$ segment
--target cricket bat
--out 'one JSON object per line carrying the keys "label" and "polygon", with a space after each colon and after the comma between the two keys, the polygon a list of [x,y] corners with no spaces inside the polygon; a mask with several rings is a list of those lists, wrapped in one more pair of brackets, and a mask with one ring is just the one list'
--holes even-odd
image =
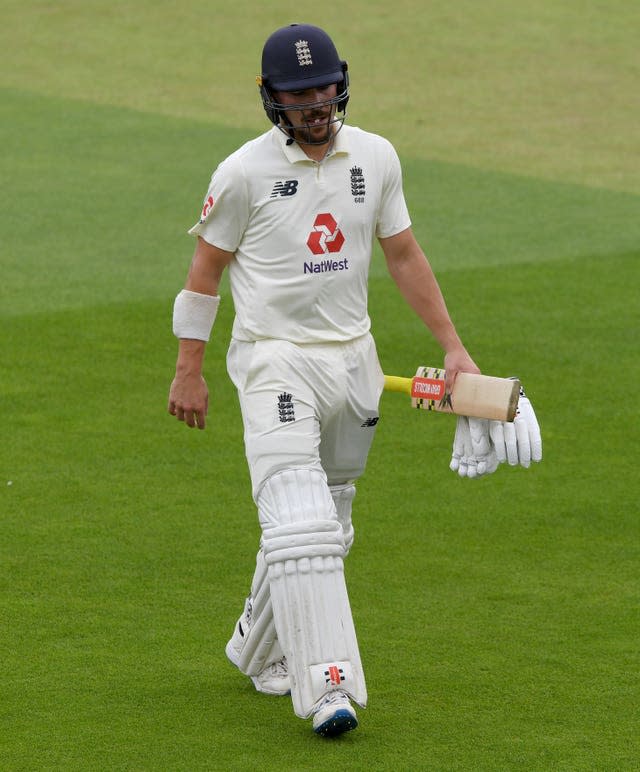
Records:
{"label": "cricket bat", "polygon": [[405,393],[411,396],[412,407],[421,409],[495,420],[512,422],[515,416],[519,398],[520,382],[516,379],[496,377],[462,372],[458,373],[451,395],[446,393],[445,384],[445,369],[421,366],[412,378],[385,375],[385,390]]}

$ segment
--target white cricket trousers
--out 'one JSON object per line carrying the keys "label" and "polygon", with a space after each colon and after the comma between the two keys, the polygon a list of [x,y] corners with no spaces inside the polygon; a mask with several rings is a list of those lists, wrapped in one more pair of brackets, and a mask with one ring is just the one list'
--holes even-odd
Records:
{"label": "white cricket trousers", "polygon": [[367,334],[352,341],[342,343],[298,344],[272,339],[249,342],[232,340],[227,355],[228,372],[238,392],[243,420],[245,448],[255,501],[266,480],[279,471],[300,468],[323,470],[330,485],[353,481],[363,473],[379,417],[378,405],[384,382],[373,338]]}

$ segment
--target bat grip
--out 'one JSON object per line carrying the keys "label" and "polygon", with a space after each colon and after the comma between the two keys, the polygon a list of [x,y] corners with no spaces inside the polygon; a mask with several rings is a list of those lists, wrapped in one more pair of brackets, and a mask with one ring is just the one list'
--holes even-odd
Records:
{"label": "bat grip", "polygon": [[414,379],[404,377],[384,375],[384,389],[388,391],[405,393],[411,395],[412,385],[412,380]]}

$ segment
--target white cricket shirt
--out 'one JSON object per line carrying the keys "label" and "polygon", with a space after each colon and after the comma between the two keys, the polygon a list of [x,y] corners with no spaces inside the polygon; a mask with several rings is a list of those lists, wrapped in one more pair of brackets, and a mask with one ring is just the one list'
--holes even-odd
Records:
{"label": "white cricket shirt", "polygon": [[382,137],[345,125],[337,135],[333,147],[321,162],[310,160],[296,143],[287,146],[285,137],[276,127],[239,148],[219,165],[212,177],[200,220],[189,232],[222,249],[236,254],[229,266],[231,288],[236,315],[231,336],[244,342],[273,337],[297,343],[311,343],[352,340],[370,330],[367,302],[368,274],[374,237],[388,238],[411,226],[403,193],[400,163],[393,146]]}

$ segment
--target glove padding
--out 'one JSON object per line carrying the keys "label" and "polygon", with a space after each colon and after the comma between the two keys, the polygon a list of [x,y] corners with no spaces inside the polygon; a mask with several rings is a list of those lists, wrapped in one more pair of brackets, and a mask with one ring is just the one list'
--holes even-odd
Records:
{"label": "glove padding", "polygon": [[474,479],[494,472],[499,465],[498,458],[491,441],[488,420],[462,416],[458,416],[450,465],[450,469],[457,472],[459,476]]}
{"label": "glove padding", "polygon": [[489,431],[492,443],[499,463],[507,462],[513,466],[519,465],[525,468],[529,467],[531,462],[539,462],[542,458],[542,441],[539,425],[531,403],[521,386],[516,414],[513,423],[494,421],[490,422]]}

